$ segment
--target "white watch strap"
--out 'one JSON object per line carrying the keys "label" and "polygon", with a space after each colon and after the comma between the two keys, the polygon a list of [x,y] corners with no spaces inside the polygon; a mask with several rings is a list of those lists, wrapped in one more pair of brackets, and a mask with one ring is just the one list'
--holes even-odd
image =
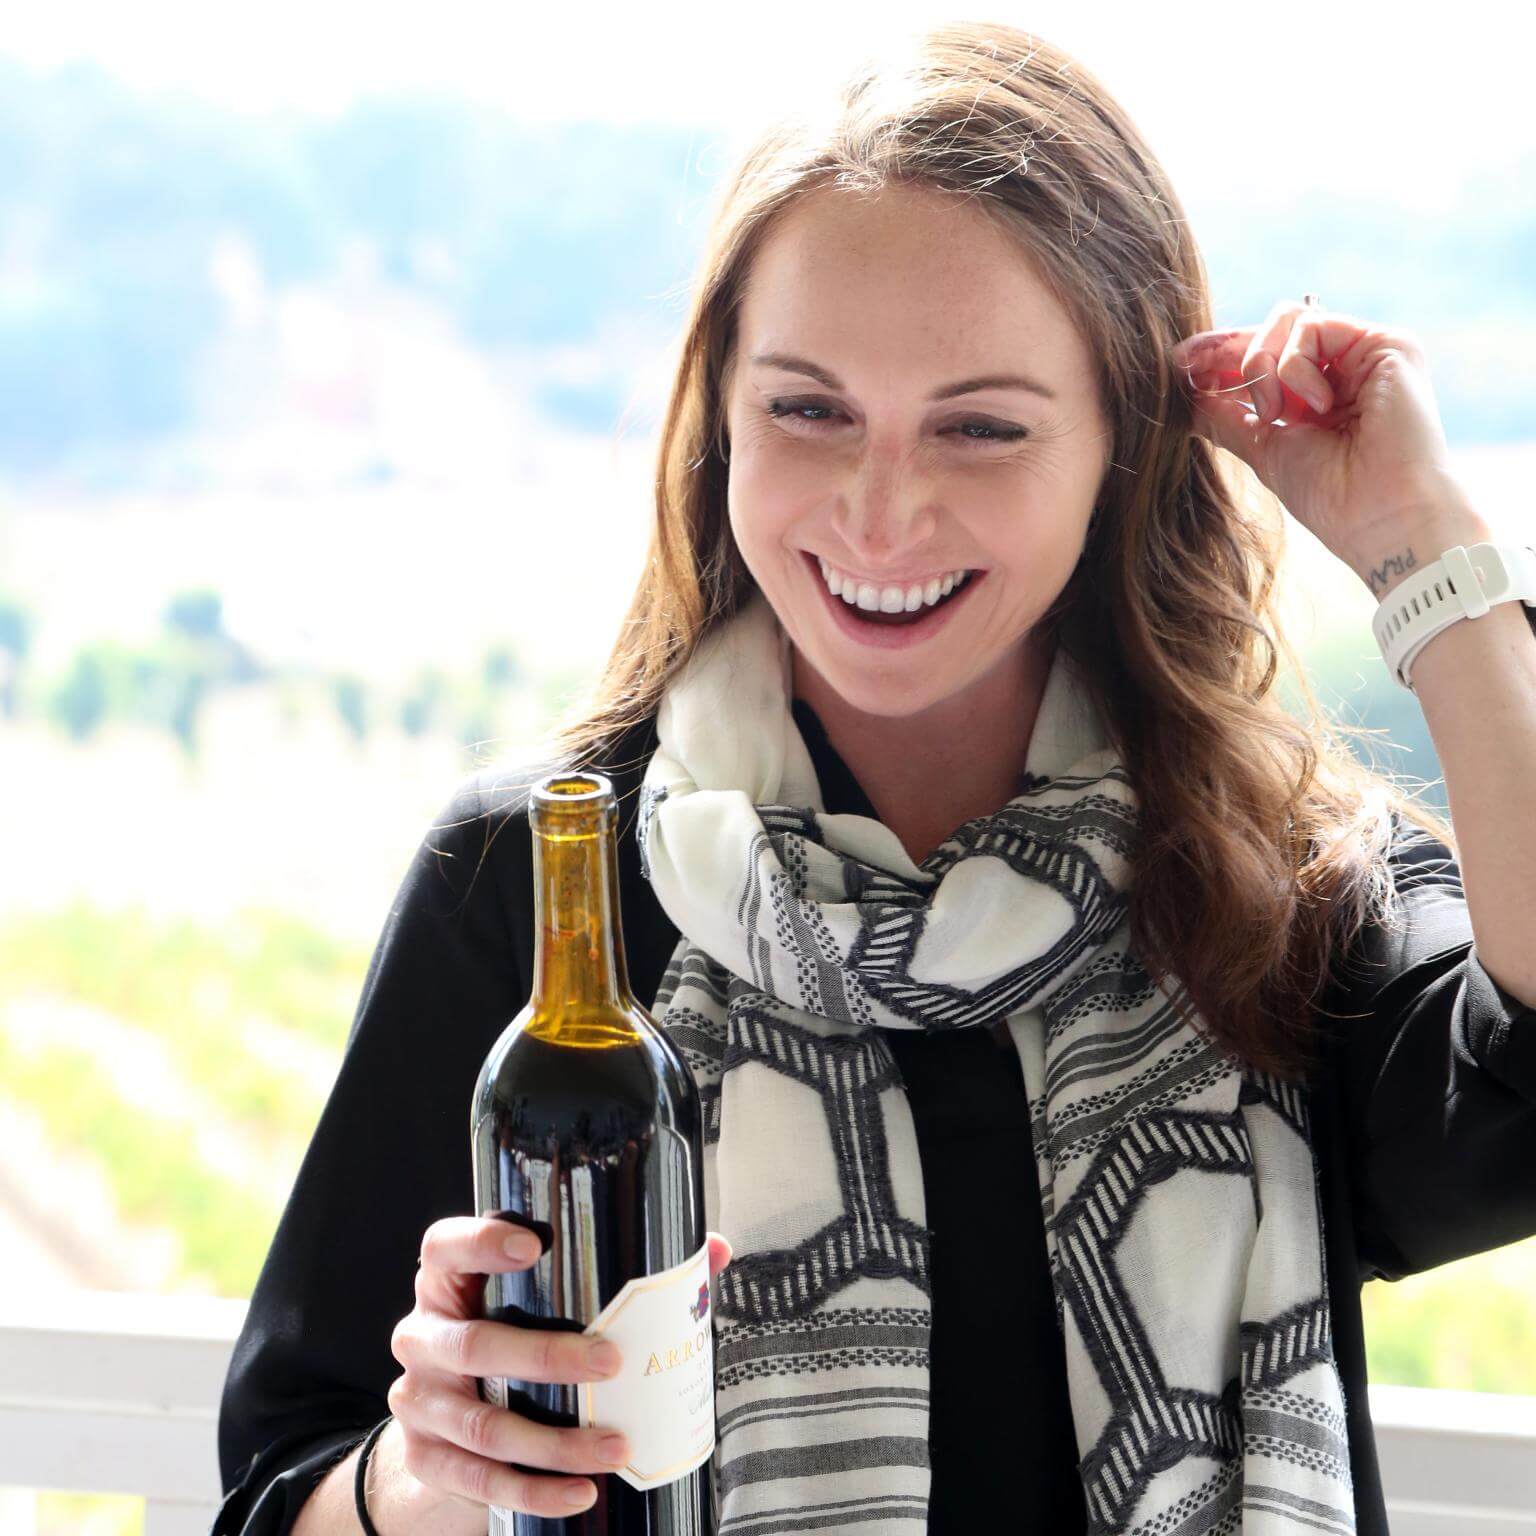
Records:
{"label": "white watch strap", "polygon": [[1435,561],[1399,582],[1383,599],[1372,621],[1372,628],[1387,665],[1401,685],[1414,692],[1410,674],[1413,659],[1431,638],[1459,619],[1482,617],[1494,604],[1515,598],[1536,607],[1536,547],[1483,541],[1470,546],[1453,545]]}

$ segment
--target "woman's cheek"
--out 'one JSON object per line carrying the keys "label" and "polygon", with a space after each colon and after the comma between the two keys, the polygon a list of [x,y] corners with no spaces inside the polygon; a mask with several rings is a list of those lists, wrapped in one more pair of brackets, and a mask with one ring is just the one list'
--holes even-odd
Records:
{"label": "woman's cheek", "polygon": [[782,475],[773,473],[771,465],[758,460],[749,464],[733,457],[727,497],[729,519],[736,542],[750,564],[756,564],[782,537],[782,530],[795,520],[795,501]]}
{"label": "woman's cheek", "polygon": [[748,516],[781,522],[798,516],[808,501],[814,503],[824,495],[829,481],[828,467],[809,454],[782,447],[754,444],[739,456],[733,454],[731,469],[731,494]]}

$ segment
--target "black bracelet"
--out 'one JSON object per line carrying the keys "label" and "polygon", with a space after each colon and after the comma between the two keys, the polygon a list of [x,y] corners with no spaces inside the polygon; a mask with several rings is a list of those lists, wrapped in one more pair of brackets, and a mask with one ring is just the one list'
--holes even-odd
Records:
{"label": "black bracelet", "polygon": [[380,1536],[367,1511],[364,1492],[366,1474],[369,1457],[380,1436],[392,1421],[393,1416],[389,1415],[373,1428],[362,1443],[362,1448],[358,1458],[354,1486],[356,1511],[365,1536]]}

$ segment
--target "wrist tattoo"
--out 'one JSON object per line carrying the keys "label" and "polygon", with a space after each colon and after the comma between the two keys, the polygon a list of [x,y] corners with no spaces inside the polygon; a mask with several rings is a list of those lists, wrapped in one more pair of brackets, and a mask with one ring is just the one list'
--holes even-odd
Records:
{"label": "wrist tattoo", "polygon": [[1387,558],[1381,565],[1369,568],[1366,574],[1366,581],[1373,595],[1380,597],[1384,591],[1417,567],[1417,560],[1410,545],[1399,553]]}

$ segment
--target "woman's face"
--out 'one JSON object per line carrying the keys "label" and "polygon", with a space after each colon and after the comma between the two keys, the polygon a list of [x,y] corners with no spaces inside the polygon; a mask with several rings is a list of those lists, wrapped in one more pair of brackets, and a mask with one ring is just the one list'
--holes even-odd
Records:
{"label": "woman's face", "polygon": [[[995,670],[1016,671],[1021,644],[1073,573],[1108,462],[1111,436],[1097,400],[1090,356],[1063,311],[1000,229],[958,199],[926,189],[886,188],[874,197],[820,190],[788,210],[758,252],[744,292],[725,403],[729,438],[729,517],[741,555],[800,653],[853,709],[876,715],[912,715],[974,687],[980,697]],[[852,590],[883,610],[882,588],[922,584],[927,598],[946,572],[972,571],[931,618],[912,631],[861,619],[826,585],[817,557],[857,583]]]}

